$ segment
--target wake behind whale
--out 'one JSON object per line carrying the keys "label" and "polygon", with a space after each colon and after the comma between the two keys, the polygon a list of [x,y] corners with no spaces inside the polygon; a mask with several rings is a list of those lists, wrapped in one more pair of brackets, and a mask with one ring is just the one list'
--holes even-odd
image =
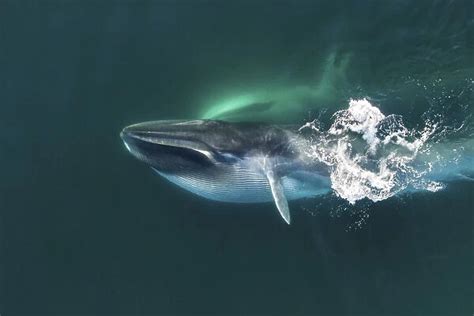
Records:
{"label": "wake behind whale", "polygon": [[[176,121],[156,121],[132,125],[124,129],[121,135],[127,148],[135,157],[149,165],[163,177],[189,191],[206,198],[219,201],[238,203],[250,203],[274,201],[280,214],[289,225],[291,219],[287,200],[316,197],[332,192],[352,204],[364,199],[377,202],[399,194],[423,190],[435,192],[443,188],[447,182],[460,179],[472,179],[474,151],[472,135],[461,137],[455,142],[447,141],[445,135],[453,134],[439,122],[428,119],[420,129],[406,127],[401,116],[384,114],[366,99],[350,101],[347,109],[334,113],[332,125],[325,130],[317,120],[298,126],[280,126],[257,123],[234,123],[212,120]],[[458,127],[455,132],[463,131],[467,125]]]}
{"label": "wake behind whale", "polygon": [[306,155],[315,161],[327,165],[330,174],[331,186],[336,195],[352,204],[359,200],[366,199],[377,202],[398,194],[422,190],[435,192],[443,188],[448,181],[471,178],[474,167],[474,142],[472,137],[462,137],[454,141],[447,138],[467,128],[468,122],[454,130],[450,130],[439,121],[427,119],[419,129],[409,129],[404,124],[402,116],[393,114],[386,116],[366,99],[350,100],[348,108],[337,112],[333,115],[334,123],[326,130],[322,130],[318,121],[308,122],[299,129],[303,132],[309,130],[310,146],[305,149]]}

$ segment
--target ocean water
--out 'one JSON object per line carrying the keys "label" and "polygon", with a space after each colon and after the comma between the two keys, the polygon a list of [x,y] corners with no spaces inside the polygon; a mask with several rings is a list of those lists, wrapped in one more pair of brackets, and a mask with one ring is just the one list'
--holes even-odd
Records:
{"label": "ocean water", "polygon": [[[473,170],[474,134],[474,2],[470,1],[151,1],[0,1],[0,161],[3,165],[0,186],[0,313],[7,315],[121,314],[204,315],[472,315],[474,308]],[[327,164],[331,171],[331,194],[290,203],[292,224],[286,226],[272,203],[241,205],[204,200],[167,182],[128,154],[118,134],[127,125],[147,120],[200,118],[295,124],[314,142],[306,148],[307,157]]]}

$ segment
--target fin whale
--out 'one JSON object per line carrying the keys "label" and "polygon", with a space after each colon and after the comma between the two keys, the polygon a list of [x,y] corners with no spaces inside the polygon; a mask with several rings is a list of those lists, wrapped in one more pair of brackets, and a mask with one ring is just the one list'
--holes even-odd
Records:
{"label": "fin whale", "polygon": [[244,122],[229,122],[214,120],[162,120],[136,124],[124,128],[120,135],[128,151],[139,160],[145,163],[163,177],[190,192],[211,200],[236,203],[245,203],[274,202],[280,214],[286,223],[290,224],[291,220],[288,201],[327,193],[330,189],[329,173],[326,168],[306,159],[299,149],[306,140],[298,134],[298,128],[290,126],[280,126],[258,123]]}

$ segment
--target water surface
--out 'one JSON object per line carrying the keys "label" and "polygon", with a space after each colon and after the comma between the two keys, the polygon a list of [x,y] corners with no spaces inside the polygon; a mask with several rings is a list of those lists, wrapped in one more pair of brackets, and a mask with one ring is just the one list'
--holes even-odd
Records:
{"label": "water surface", "polygon": [[347,107],[349,99],[367,98],[385,114],[403,115],[405,126],[416,129],[428,118],[436,118],[452,129],[467,124],[451,141],[472,139],[474,57],[472,1],[295,1],[220,2],[214,1],[0,1],[0,99],[2,183],[0,188],[1,222],[1,311],[7,314],[258,314],[465,315],[473,312],[473,181],[452,181],[443,190],[392,197],[374,204],[363,201],[353,207],[334,196],[292,203],[292,226],[283,223],[271,203],[245,206],[208,201],[189,194],[159,178],[127,154],[118,135],[124,125],[153,119],[219,117],[236,120],[247,119],[303,124],[317,118],[329,128],[333,112]]}

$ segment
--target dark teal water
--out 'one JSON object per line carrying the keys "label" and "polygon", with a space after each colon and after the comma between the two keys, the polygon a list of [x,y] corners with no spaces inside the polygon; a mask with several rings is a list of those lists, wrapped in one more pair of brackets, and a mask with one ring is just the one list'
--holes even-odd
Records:
{"label": "dark teal water", "polygon": [[[126,152],[118,135],[124,125],[153,119],[198,118],[233,103],[232,115],[262,120],[301,123],[318,115],[323,119],[346,105],[349,98],[369,97],[384,113],[402,114],[408,126],[417,126],[426,115],[440,114],[445,124],[455,128],[465,122],[464,138],[472,137],[474,57],[474,6],[472,1],[241,1],[233,2],[201,1],[0,1],[0,161],[2,166],[0,187],[1,243],[0,312],[5,315],[34,314],[108,314],[221,315],[238,314],[265,315],[472,315],[474,299],[473,181],[455,181],[442,191],[391,198],[368,206],[362,214],[355,209],[340,210],[340,200],[334,197],[291,203],[293,223],[287,227],[277,215],[272,204],[238,205],[213,202],[198,198],[160,179]],[[259,112],[232,100],[255,94],[275,97],[271,107]],[[370,215],[359,227],[356,223],[366,214]]]}

